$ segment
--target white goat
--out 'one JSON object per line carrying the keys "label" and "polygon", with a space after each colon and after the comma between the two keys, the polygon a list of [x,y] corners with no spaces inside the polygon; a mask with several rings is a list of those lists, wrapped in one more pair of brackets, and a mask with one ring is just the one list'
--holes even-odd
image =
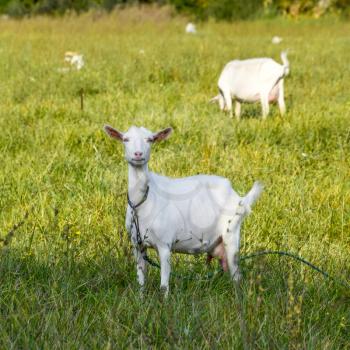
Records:
{"label": "white goat", "polygon": [[243,60],[235,60],[228,63],[224,68],[219,78],[218,85],[220,94],[210,100],[212,102],[218,101],[221,110],[227,110],[232,117],[232,99],[235,100],[235,114],[238,120],[241,114],[241,102],[255,102],[260,101],[262,105],[262,111],[263,119],[266,118],[269,112],[269,102],[273,102],[278,101],[280,112],[282,116],[285,112],[284,91],[284,77],[289,74],[289,63],[286,52],[281,52],[282,65],[270,58],[259,58]]}
{"label": "white goat", "polygon": [[271,41],[272,43],[276,45],[280,44],[283,40],[282,38],[278,36],[274,36]]}
{"label": "white goat", "polygon": [[244,218],[250,211],[251,206],[259,197],[262,187],[258,182],[254,183],[253,187],[245,197],[240,197],[232,188],[228,180],[218,176],[200,175],[177,179],[170,178],[153,173],[148,170],[148,164],[152,144],[168,138],[172,131],[170,127],[155,133],[146,129],[132,126],[125,134],[109,126],[105,126],[104,130],[111,137],[123,142],[125,151],[125,158],[128,163],[128,206],[126,214],[126,228],[129,233],[133,244],[137,267],[138,281],[142,289],[145,283],[146,267],[146,248],[151,247],[157,250],[159,256],[161,268],[161,288],[167,296],[169,290],[170,260],[171,251],[191,254],[208,253],[212,256],[220,257],[224,262],[223,267],[228,265],[231,276],[234,280],[238,280],[240,276],[238,269],[238,257],[240,241],[240,229]]}
{"label": "white goat", "polygon": [[192,34],[196,34],[197,32],[195,24],[194,24],[190,22],[190,23],[187,24],[185,29],[186,33]]}
{"label": "white goat", "polygon": [[65,51],[65,56],[64,61],[70,63],[70,65],[75,67],[78,71],[79,70],[85,65],[83,55],[76,52],[67,51],[66,53]]}

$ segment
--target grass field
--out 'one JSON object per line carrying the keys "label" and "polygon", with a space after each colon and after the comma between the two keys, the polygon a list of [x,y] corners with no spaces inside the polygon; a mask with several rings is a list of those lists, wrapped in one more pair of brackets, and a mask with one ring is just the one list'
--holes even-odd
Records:
{"label": "grass field", "polygon": [[[205,265],[205,257],[173,255],[173,270],[183,278],[172,276],[169,301],[164,303],[159,292],[159,271],[151,267],[144,299],[138,293],[135,268],[124,224],[126,204],[127,169],[121,146],[107,138],[101,127],[107,122],[123,131],[133,124],[155,130],[171,125],[174,129],[173,137],[153,149],[150,169],[176,178],[204,172],[228,177],[237,191],[243,195],[257,178],[265,184],[265,191],[243,227],[241,255],[264,249],[278,249],[296,252],[337,278],[349,281],[350,269],[350,98],[350,23],[329,20],[292,22],[285,20],[238,23],[202,23],[196,36],[184,35],[185,20],[157,13],[132,10],[119,15],[105,16],[89,15],[59,19],[38,18],[19,21],[0,20],[0,236],[3,240],[0,258],[0,349],[117,349],[121,348],[238,349],[245,347],[253,349],[350,349],[350,290],[287,258],[264,257],[242,263],[244,275],[240,293],[233,287],[228,277],[218,274],[208,280],[206,275],[217,267]],[[287,114],[282,120],[276,106],[266,121],[262,123],[259,105],[244,105],[241,123],[231,119],[206,101],[217,93],[216,81],[223,66],[229,59],[268,56],[280,61],[279,53],[288,47],[291,71],[285,82]],[[63,53],[74,49],[85,54],[86,64],[83,70],[64,74],[57,71],[63,64]],[[22,220],[27,210],[29,214],[20,228],[9,234],[11,227]],[[283,36],[282,45],[271,45],[272,35]],[[80,110],[80,89],[85,91],[84,111]]]}

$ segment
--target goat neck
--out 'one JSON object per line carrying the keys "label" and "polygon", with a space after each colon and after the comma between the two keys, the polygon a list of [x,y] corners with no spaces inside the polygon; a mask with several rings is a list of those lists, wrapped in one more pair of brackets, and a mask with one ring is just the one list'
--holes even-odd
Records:
{"label": "goat neck", "polygon": [[135,166],[129,163],[128,168],[128,192],[130,201],[135,205],[136,205],[142,201],[145,195],[149,181],[149,174],[148,167],[147,163],[139,166]]}

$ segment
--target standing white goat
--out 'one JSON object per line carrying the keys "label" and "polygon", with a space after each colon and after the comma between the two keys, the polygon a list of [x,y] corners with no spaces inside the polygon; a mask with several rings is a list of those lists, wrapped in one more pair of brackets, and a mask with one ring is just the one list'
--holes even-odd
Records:
{"label": "standing white goat", "polygon": [[231,275],[234,280],[238,280],[240,276],[238,269],[238,257],[240,241],[240,229],[244,218],[250,211],[251,206],[257,199],[263,188],[257,181],[245,197],[240,197],[232,188],[228,180],[219,176],[200,175],[177,179],[173,179],[153,173],[148,170],[148,162],[150,157],[151,145],[155,142],[167,139],[172,131],[170,127],[155,133],[146,129],[132,126],[125,134],[109,126],[105,126],[104,130],[111,137],[123,142],[125,151],[125,158],[128,163],[128,206],[126,216],[126,228],[129,233],[133,244],[137,267],[138,281],[142,289],[145,283],[146,263],[145,258],[148,246],[156,249],[159,255],[161,270],[161,288],[167,296],[169,290],[170,260],[171,251],[191,254],[206,253],[219,257],[224,261],[223,266],[228,266]]}
{"label": "standing white goat", "polygon": [[224,68],[219,78],[218,85],[220,94],[210,100],[212,102],[218,101],[221,110],[227,110],[232,117],[232,99],[235,100],[235,114],[238,120],[241,114],[241,102],[255,102],[260,101],[262,105],[262,111],[263,119],[266,118],[269,112],[269,103],[278,101],[281,116],[285,113],[284,90],[284,77],[289,74],[289,63],[286,52],[281,52],[282,65],[270,58],[259,58],[243,60],[235,60],[228,63]]}

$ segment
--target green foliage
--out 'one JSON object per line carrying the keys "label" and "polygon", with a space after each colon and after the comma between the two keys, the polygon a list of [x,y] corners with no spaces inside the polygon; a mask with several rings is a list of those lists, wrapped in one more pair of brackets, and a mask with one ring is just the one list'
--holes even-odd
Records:
{"label": "green foliage", "polygon": [[262,11],[263,5],[261,0],[255,0],[237,1],[227,0],[219,1],[211,0],[208,4],[208,16],[213,17],[219,19],[230,20],[247,19],[257,17]]}
{"label": "green foliage", "polygon": [[289,14],[295,17],[302,14],[311,14],[318,17],[328,12],[335,11],[343,11],[346,15],[350,7],[350,0],[300,0],[296,1],[286,0],[271,0],[271,6],[275,7],[280,12]]}
{"label": "green foliage", "polygon": [[178,11],[194,15],[199,18],[204,19],[211,17],[218,19],[228,20],[249,19],[260,17],[269,17],[284,14],[296,17],[300,15],[307,14],[319,17],[327,12],[338,11],[347,14],[350,9],[350,0],[297,0],[169,0]]}
{"label": "green foliage", "polygon": [[248,0],[244,1],[236,0],[204,0],[206,1],[198,0],[171,0],[170,3],[172,3],[178,11],[193,14],[202,19],[206,19],[210,17],[213,17],[218,19],[227,20],[246,19],[256,17],[258,13],[262,10],[263,6],[262,0]]}
{"label": "green foliage", "polygon": [[[198,36],[184,34],[185,22],[180,18],[170,19],[162,13],[148,15],[134,7],[110,16],[90,14],[58,18],[46,17],[0,21],[0,148],[1,160],[0,183],[0,239],[4,239],[15,224],[21,221],[27,209],[34,208],[6,246],[0,240],[0,349],[121,349],[125,348],[196,349],[241,349],[244,341],[253,349],[349,349],[349,291],[303,266],[284,258],[268,257],[245,262],[241,297],[237,293],[228,277],[219,274],[207,281],[206,273],[217,268],[205,266],[205,257],[174,255],[172,260],[174,272],[190,279],[171,277],[169,302],[161,302],[159,271],[151,268],[146,293],[143,298],[138,294],[135,265],[124,225],[126,201],[127,166],[123,158],[122,146],[108,138],[101,129],[106,122],[125,131],[130,125],[143,125],[154,130],[170,125],[175,129],[171,139],[153,148],[150,169],[176,178],[204,172],[228,177],[239,193],[244,194],[257,178],[265,184],[265,191],[242,229],[242,255],[262,249],[281,249],[296,252],[338,278],[348,279],[350,274],[350,189],[349,176],[350,128],[348,23],[322,20],[293,22],[284,20],[253,22],[200,24]],[[221,69],[230,59],[265,56],[279,60],[280,50],[290,48],[291,74],[285,80],[287,114],[283,120],[274,105],[270,117],[263,123],[259,105],[243,105],[242,121],[237,123],[207,101],[217,93],[216,82]],[[65,50],[75,50],[83,53],[87,64],[81,71],[60,72]],[[271,45],[271,37],[277,34],[285,39],[280,46]],[[84,111],[80,110],[80,88],[85,90]],[[243,323],[247,334],[241,333]]]}
{"label": "green foliage", "polygon": [[33,14],[62,14],[68,11],[74,11],[78,13],[86,11],[90,9],[104,9],[108,11],[112,10],[118,5],[155,4],[160,5],[171,4],[178,11],[195,17],[202,20],[212,18],[223,20],[227,20],[250,19],[260,17],[269,17],[284,14],[290,15],[296,17],[303,14],[310,14],[317,17],[329,12],[338,12],[344,14],[348,14],[350,10],[350,0],[138,0],[45,0],[0,0],[0,10],[10,15],[19,17],[24,15]]}
{"label": "green foliage", "polygon": [[0,8],[4,10],[8,14],[12,16],[22,16],[28,14],[62,14],[68,11],[74,11],[78,13],[86,11],[92,8],[99,8],[101,7],[111,11],[115,6],[119,4],[123,4],[127,2],[127,0],[3,0],[3,4]]}

